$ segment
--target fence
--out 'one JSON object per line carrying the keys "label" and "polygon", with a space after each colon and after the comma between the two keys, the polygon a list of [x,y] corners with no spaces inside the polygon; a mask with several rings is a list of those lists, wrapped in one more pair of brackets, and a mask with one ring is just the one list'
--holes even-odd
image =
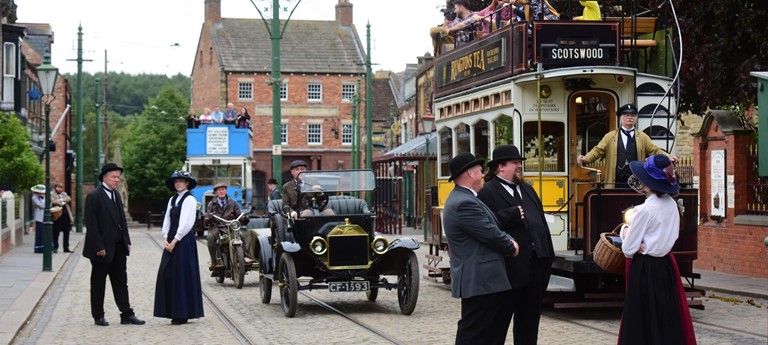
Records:
{"label": "fence", "polygon": [[758,171],[758,151],[757,144],[749,145],[747,157],[749,170],[747,185],[747,214],[756,215],[768,215],[768,177],[760,177]]}

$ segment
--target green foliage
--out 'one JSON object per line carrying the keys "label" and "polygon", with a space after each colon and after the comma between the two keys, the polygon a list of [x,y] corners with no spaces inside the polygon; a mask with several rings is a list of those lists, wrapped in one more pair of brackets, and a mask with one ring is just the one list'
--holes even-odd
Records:
{"label": "green foliage", "polygon": [[17,118],[11,113],[0,113],[0,183],[11,186],[15,186],[16,190],[24,191],[34,185],[42,182],[44,175],[42,167],[30,146],[30,136],[27,130]]}
{"label": "green foliage", "polygon": [[181,168],[185,160],[186,146],[186,123],[184,119],[187,113],[188,105],[185,97],[180,93],[170,88],[163,88],[155,98],[150,99],[144,111],[127,127],[122,147],[122,157],[126,176],[132,198],[145,200],[153,204],[161,204],[168,198],[169,192],[165,186],[164,181],[175,170]]}

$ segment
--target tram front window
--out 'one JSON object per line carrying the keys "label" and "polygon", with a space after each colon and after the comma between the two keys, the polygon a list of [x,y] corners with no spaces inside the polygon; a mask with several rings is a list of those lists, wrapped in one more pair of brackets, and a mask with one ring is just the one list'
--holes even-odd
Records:
{"label": "tram front window", "polygon": [[198,183],[200,185],[214,185],[218,183],[223,183],[233,187],[240,187],[242,183],[242,168],[237,165],[193,165],[191,168],[192,175],[197,177]]}
{"label": "tram front window", "polygon": [[541,124],[542,143],[541,148],[543,152],[543,165],[539,168],[539,152],[540,148],[538,130],[538,122],[534,121],[524,122],[523,129],[524,143],[523,148],[526,159],[525,164],[525,171],[536,172],[534,171],[551,172],[565,172],[565,124],[561,122],[547,121],[542,121]]}

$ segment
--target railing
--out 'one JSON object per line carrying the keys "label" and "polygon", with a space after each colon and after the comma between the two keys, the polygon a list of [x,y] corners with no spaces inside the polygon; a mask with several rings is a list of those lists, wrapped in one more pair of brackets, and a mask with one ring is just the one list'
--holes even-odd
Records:
{"label": "railing", "polygon": [[752,144],[748,149],[747,157],[748,161],[749,172],[747,184],[747,214],[756,215],[768,215],[768,178],[759,176],[758,169],[758,148],[756,144]]}

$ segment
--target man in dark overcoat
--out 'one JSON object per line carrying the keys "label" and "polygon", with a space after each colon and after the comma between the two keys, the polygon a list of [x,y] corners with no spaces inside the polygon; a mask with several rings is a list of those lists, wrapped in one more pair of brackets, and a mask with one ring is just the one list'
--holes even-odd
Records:
{"label": "man in dark overcoat", "polygon": [[537,344],[538,329],[543,296],[548,285],[554,253],[553,244],[541,202],[535,191],[523,178],[522,169],[525,158],[521,156],[518,148],[512,145],[503,145],[494,149],[489,166],[489,177],[478,196],[493,212],[501,225],[501,229],[519,241],[520,253],[517,257],[506,257],[507,275],[512,287],[512,308],[508,310],[511,317],[514,313],[513,322],[514,345]]}
{"label": "man in dark overcoat", "polygon": [[96,325],[103,326],[109,325],[104,316],[104,302],[106,279],[109,276],[115,301],[121,313],[121,324],[133,324],[140,325],[146,322],[138,319],[130,305],[127,281],[127,258],[131,250],[131,243],[122,201],[118,189],[123,169],[114,163],[108,163],[103,166],[99,178],[102,182],[86,196],[84,214],[86,229],[85,242],[83,250],[83,256],[91,260],[92,268],[90,282],[90,299],[92,316]]}

